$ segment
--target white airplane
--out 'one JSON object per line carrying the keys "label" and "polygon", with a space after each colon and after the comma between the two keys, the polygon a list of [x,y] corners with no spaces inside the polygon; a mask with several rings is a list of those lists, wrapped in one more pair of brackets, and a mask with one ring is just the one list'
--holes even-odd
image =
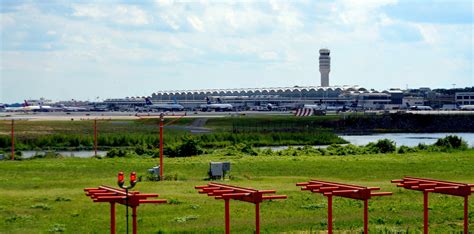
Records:
{"label": "white airplane", "polygon": [[223,104],[220,98],[217,98],[217,103],[212,103],[209,98],[210,97],[206,97],[206,100],[207,104],[204,104],[200,106],[202,111],[207,111],[211,110],[220,111],[231,111],[233,110],[233,106],[230,104]]}
{"label": "white airplane", "polygon": [[474,105],[461,105],[459,109],[461,110],[465,110],[474,111]]}
{"label": "white airplane", "polygon": [[66,106],[64,104],[60,104],[62,105],[59,105],[59,109],[63,111],[72,112],[88,111],[87,110],[87,109],[83,107]]}
{"label": "white airplane", "polygon": [[145,107],[149,109],[154,109],[168,111],[180,111],[184,110],[184,106],[181,105],[176,102],[176,99],[174,104],[153,104],[149,98],[145,98],[145,103],[146,103]]}
{"label": "white airplane", "polygon": [[22,111],[26,112],[30,111],[37,112],[43,111],[45,112],[54,110],[55,109],[50,106],[46,105],[30,105],[25,99],[22,107],[5,107],[5,110],[8,112],[13,112]]}
{"label": "white airplane", "polygon": [[428,106],[410,106],[410,109],[413,110],[418,110],[429,111],[433,110],[432,107]]}

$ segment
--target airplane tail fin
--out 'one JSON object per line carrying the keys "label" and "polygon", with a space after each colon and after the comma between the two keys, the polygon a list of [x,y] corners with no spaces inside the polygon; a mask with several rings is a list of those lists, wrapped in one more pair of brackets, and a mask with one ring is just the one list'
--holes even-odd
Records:
{"label": "airplane tail fin", "polygon": [[175,104],[178,104],[176,97],[173,99],[173,103]]}
{"label": "airplane tail fin", "polygon": [[30,106],[29,105],[28,103],[25,99],[24,101],[24,107]]}
{"label": "airplane tail fin", "polygon": [[220,105],[222,102],[220,98],[217,98],[217,101]]}
{"label": "airplane tail fin", "polygon": [[152,105],[152,103],[150,99],[149,98],[145,98],[145,101],[146,105]]}
{"label": "airplane tail fin", "polygon": [[211,104],[211,102],[209,98],[210,97],[206,97],[205,99],[207,103],[207,104]]}

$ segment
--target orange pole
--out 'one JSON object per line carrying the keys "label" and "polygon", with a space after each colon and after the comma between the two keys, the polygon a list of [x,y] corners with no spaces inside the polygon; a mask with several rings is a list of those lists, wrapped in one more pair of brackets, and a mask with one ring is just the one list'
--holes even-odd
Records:
{"label": "orange pole", "polygon": [[95,156],[97,156],[98,140],[97,124],[97,119],[95,119],[94,122],[94,132],[95,144],[94,142],[95,146]]}
{"label": "orange pole", "polygon": [[468,230],[468,224],[469,226],[468,219],[468,196],[465,196],[464,199],[464,233],[469,233]]}
{"label": "orange pole", "polygon": [[368,199],[365,199],[364,202],[364,234],[368,234]]}
{"label": "orange pole", "polygon": [[160,131],[159,135],[160,139],[159,138],[160,144],[160,180],[163,180],[163,134],[164,118],[162,114],[160,116]]}
{"label": "orange pole", "polygon": [[328,196],[328,222],[327,220],[328,224],[328,234],[332,234],[333,225],[332,224],[332,195],[328,195],[327,198]]}
{"label": "orange pole", "polygon": [[132,232],[133,234],[137,234],[137,215],[136,206],[132,206]]}
{"label": "orange pole", "polygon": [[114,228],[116,228],[115,215],[115,202],[110,202],[110,230],[111,234],[115,234],[116,233],[116,229]]}
{"label": "orange pole", "polygon": [[12,118],[11,125],[11,145],[12,143],[11,148],[11,160],[14,160],[15,148],[14,133],[14,121]]}
{"label": "orange pole", "polygon": [[229,199],[225,199],[224,202],[225,200],[225,234],[230,234],[230,212]]}
{"label": "orange pole", "polygon": [[255,202],[255,206],[256,220],[256,234],[260,234],[260,209],[258,201],[256,204]]}
{"label": "orange pole", "polygon": [[424,196],[424,234],[428,234],[428,192],[425,191],[423,192]]}

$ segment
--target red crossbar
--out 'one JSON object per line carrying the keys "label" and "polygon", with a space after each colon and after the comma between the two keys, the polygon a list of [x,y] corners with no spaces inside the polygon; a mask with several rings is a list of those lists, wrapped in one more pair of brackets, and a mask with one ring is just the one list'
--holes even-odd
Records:
{"label": "red crossbar", "polygon": [[346,184],[317,180],[311,180],[307,182],[302,182],[295,184],[298,186],[302,186],[301,190],[308,190],[314,193],[320,193],[327,197],[328,201],[328,233],[332,233],[332,196],[338,196],[352,199],[363,200],[364,202],[364,233],[368,234],[368,199],[374,196],[386,196],[393,194],[390,192],[371,192],[375,190],[381,190],[377,187],[364,187],[356,185]]}
{"label": "red crossbar", "polygon": [[259,234],[260,232],[260,204],[263,200],[280,199],[285,199],[288,197],[285,195],[272,195],[266,196],[263,194],[272,194],[277,192],[274,190],[256,190],[251,188],[247,188],[241,187],[218,183],[211,182],[207,185],[201,186],[195,186],[195,190],[196,188],[200,194],[207,194],[208,196],[212,196],[216,199],[220,199],[224,200],[225,204],[225,233],[228,234],[230,233],[230,207],[229,202],[231,199],[241,201],[253,203],[255,204],[255,211],[256,215],[255,219],[256,225],[256,233]]}
{"label": "red crossbar", "polygon": [[406,189],[421,191],[423,192],[424,214],[424,233],[427,234],[429,225],[428,224],[428,195],[430,192],[434,193],[438,193],[455,196],[459,196],[464,197],[464,233],[468,233],[468,197],[474,192],[472,191],[474,184],[461,183],[455,182],[423,178],[411,177],[407,176],[402,179],[392,180],[391,183],[397,183],[397,187],[402,187]]}
{"label": "red crossbar", "polygon": [[142,194],[137,191],[129,191],[127,192],[123,189],[115,188],[108,186],[100,186],[97,188],[85,188],[86,196],[88,196],[95,202],[106,202],[110,203],[110,233],[115,234],[115,228],[116,224],[115,219],[115,204],[118,203],[123,205],[127,205],[132,207],[132,229],[134,234],[138,233],[137,232],[137,227],[136,208],[141,204],[151,203],[156,204],[162,204],[168,201],[164,199],[148,200],[146,199],[154,197],[159,197],[159,194]]}

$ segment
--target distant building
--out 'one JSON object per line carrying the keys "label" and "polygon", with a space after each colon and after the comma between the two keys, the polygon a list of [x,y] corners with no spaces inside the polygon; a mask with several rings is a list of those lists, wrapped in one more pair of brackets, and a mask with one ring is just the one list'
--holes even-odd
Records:
{"label": "distant building", "polygon": [[474,105],[474,92],[456,92],[455,94],[455,98],[456,104],[461,105]]}
{"label": "distant building", "polygon": [[319,52],[320,56],[319,57],[319,70],[321,74],[321,86],[324,87],[328,87],[329,85],[329,80],[330,64],[331,60],[330,55],[330,50],[328,49],[320,49]]}

